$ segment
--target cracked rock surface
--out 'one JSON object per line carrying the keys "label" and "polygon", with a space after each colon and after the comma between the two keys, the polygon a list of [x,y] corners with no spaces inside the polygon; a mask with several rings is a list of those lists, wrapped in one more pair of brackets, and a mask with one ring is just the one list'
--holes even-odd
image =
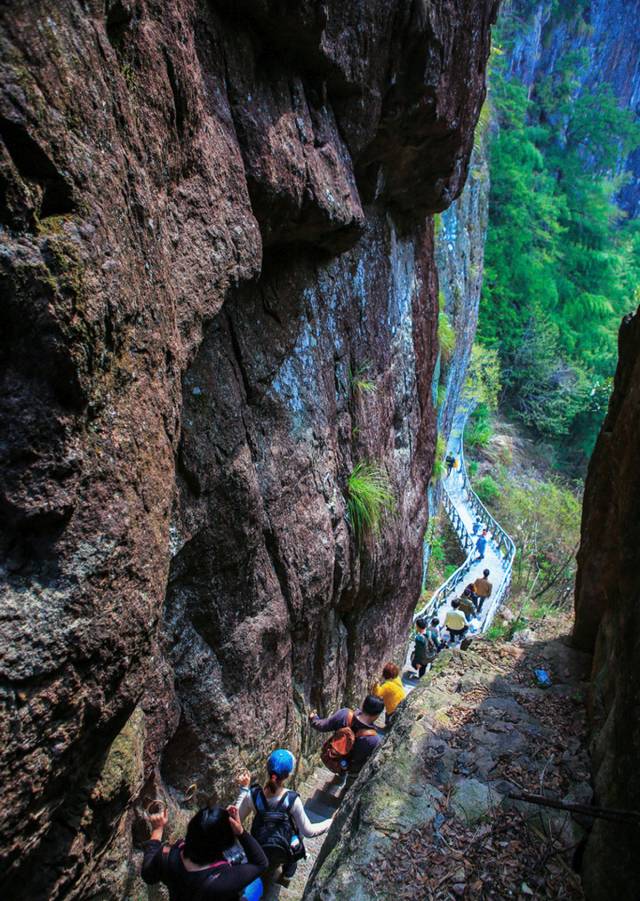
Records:
{"label": "cracked rock surface", "polygon": [[[431,214],[445,207],[462,191],[480,108],[495,0],[279,2],[116,0],[34,4],[23,0],[1,9],[0,293],[0,491],[2,738],[2,897],[122,898],[130,890],[130,845],[145,834],[139,814],[145,799],[168,796],[176,823],[190,812],[184,793],[195,782],[195,802],[228,796],[236,764],[256,765],[277,740],[306,755],[316,745],[306,732],[304,710],[312,704],[325,711],[360,690],[404,636],[419,589],[425,500],[436,435],[432,396],[438,311]],[[354,464],[373,460],[386,471],[398,505],[377,541],[356,542],[345,518],[346,483]],[[359,373],[375,390],[358,389]]]}

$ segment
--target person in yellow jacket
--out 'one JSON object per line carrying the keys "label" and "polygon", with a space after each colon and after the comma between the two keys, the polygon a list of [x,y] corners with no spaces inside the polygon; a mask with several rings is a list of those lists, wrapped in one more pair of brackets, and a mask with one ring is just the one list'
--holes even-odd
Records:
{"label": "person in yellow jacket", "polygon": [[374,685],[372,693],[383,700],[385,708],[385,726],[388,728],[391,724],[398,705],[406,698],[406,692],[399,675],[400,671],[398,666],[391,662],[385,664],[382,673],[382,677],[383,681]]}
{"label": "person in yellow jacket", "polygon": [[451,605],[452,609],[446,615],[444,625],[449,631],[451,643],[461,640],[467,630],[467,623],[464,615],[459,609],[460,603],[457,599],[452,601]]}

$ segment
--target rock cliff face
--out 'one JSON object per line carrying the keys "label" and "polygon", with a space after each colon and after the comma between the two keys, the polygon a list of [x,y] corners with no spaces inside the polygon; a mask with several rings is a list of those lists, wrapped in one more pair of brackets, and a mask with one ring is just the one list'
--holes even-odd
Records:
{"label": "rock cliff face", "polygon": [[441,223],[436,240],[436,257],[440,288],[445,297],[444,309],[455,331],[456,343],[451,358],[446,365],[442,380],[445,390],[444,400],[439,411],[439,432],[448,437],[464,383],[477,327],[480,297],[483,277],[484,249],[488,220],[489,188],[488,133],[479,126],[476,135],[476,143],[472,154],[469,176],[462,195],[441,216]]}
{"label": "rock cliff face", "polygon": [[[586,480],[576,589],[574,641],[580,648],[594,652],[592,680],[593,767],[596,804],[628,810],[640,810],[640,776],[637,763],[640,756],[640,626],[638,622],[640,551],[640,521],[638,514],[640,479],[637,462],[637,451],[640,434],[640,311],[624,320],[619,337],[619,363],[608,413],[593,453]],[[630,901],[637,896],[636,872],[640,841],[637,828],[598,820],[594,823],[584,857],[584,876],[588,899],[598,900],[616,897]]]}
{"label": "rock cliff face", "polygon": [[[41,1],[3,8],[0,122],[1,323],[2,387],[0,407],[2,598],[2,809],[3,897],[122,898],[127,872],[103,864],[128,852],[134,797],[168,790],[177,803],[194,779],[206,797],[227,790],[236,761],[255,765],[274,740],[305,750],[304,706],[327,707],[354,691],[404,635],[419,587],[426,486],[432,463],[435,423],[431,392],[436,357],[437,287],[430,213],[444,209],[463,188],[483,86],[495,0],[297,3],[118,0],[57,3]],[[356,543],[344,515],[347,475],[360,460],[373,460],[387,470],[399,507],[378,538]]]}
{"label": "rock cliff face", "polygon": [[[630,108],[640,119],[640,31],[637,26],[640,19],[640,0],[593,0],[587,3],[553,3],[549,0],[513,0],[504,6],[504,15],[518,17],[517,39],[508,51],[512,70],[526,84],[532,88],[541,77],[554,73],[570,53],[587,51],[587,61],[577,74],[581,87],[591,89],[603,83],[609,83],[621,105]],[[620,159],[620,172],[627,171],[629,180],[619,194],[619,205],[633,218],[640,216],[640,150],[636,150],[626,160]]]}

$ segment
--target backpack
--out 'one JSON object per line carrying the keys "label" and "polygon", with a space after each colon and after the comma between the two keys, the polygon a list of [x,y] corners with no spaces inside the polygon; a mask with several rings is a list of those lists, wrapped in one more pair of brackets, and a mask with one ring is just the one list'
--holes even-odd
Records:
{"label": "backpack", "polygon": [[[163,844],[161,862],[161,881],[170,888],[177,888],[180,884],[181,869],[179,867],[180,856],[185,844],[184,839],[172,845]],[[202,901],[208,889],[221,873],[222,869],[232,865],[227,859],[218,861],[208,868],[209,873],[191,896],[191,901]]]}
{"label": "backpack", "polygon": [[253,785],[249,791],[256,811],[251,830],[251,834],[261,846],[270,861],[280,862],[292,860],[298,860],[307,856],[302,839],[296,847],[292,847],[292,841],[297,832],[291,817],[291,810],[299,795],[293,791],[286,791],[276,807],[271,807],[268,803],[261,785]]}
{"label": "backpack", "polygon": [[321,759],[324,765],[331,771],[337,774],[343,774],[345,768],[341,766],[341,761],[348,759],[358,737],[368,735],[377,735],[376,729],[359,728],[355,730],[351,728],[354,717],[353,711],[348,710],[346,725],[337,730],[323,745],[321,751]]}
{"label": "backpack", "polygon": [[[410,660],[411,664],[414,669],[432,662],[435,658],[437,653],[437,646],[427,631],[424,635],[419,633],[415,636],[414,643],[414,648]],[[418,645],[422,650],[418,655]],[[418,639],[424,639],[421,641]]]}

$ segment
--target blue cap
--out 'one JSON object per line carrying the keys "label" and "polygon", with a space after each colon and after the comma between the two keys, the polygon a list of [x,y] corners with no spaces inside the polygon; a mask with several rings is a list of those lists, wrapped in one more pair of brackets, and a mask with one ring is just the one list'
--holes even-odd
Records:
{"label": "blue cap", "polygon": [[269,774],[273,774],[279,777],[287,776],[293,772],[295,768],[295,757],[291,752],[285,749],[277,749],[270,754],[267,763],[267,770]]}

